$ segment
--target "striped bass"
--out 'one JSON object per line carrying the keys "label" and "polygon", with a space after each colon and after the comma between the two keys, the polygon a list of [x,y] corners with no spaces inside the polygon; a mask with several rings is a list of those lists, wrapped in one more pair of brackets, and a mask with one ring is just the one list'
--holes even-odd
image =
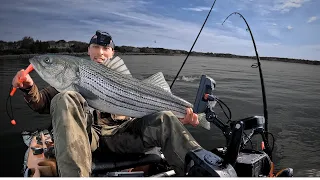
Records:
{"label": "striped bass", "polygon": [[148,78],[143,80],[139,80],[133,77],[121,58],[117,57],[100,64],[90,60],[73,56],[63,55],[53,55],[47,54],[33,57],[29,60],[40,77],[49,84],[60,92],[67,91],[77,91],[85,98],[89,106],[95,109],[113,114],[124,115],[130,117],[140,118],[146,115],[161,111],[170,111],[179,118],[184,118],[186,114],[186,108],[193,108],[192,104],[181,98],[172,94],[169,86],[161,72],[155,74]]}

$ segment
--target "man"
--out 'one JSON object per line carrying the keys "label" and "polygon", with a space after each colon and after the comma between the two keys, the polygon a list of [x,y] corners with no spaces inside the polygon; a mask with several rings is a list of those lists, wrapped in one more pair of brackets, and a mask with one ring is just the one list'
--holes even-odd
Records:
{"label": "man", "polygon": [[[184,119],[179,119],[169,111],[154,113],[138,119],[132,119],[128,117],[90,110],[85,100],[79,93],[71,91],[63,92],[59,93],[57,90],[50,86],[39,91],[32,79],[28,74],[24,83],[19,83],[18,80],[24,70],[22,70],[17,73],[12,82],[13,87],[16,87],[23,91],[25,100],[30,107],[35,111],[41,113],[50,113],[52,117],[52,122],[55,145],[55,153],[60,176],[90,176],[92,160],[92,152],[98,149],[105,152],[126,153],[141,153],[146,151],[153,147],[161,147],[162,151],[168,162],[174,169],[179,177],[184,174],[184,159],[187,152],[191,150],[201,148],[191,135],[182,124],[190,124],[195,126],[199,123],[197,115],[193,113],[191,108],[186,110],[186,115]],[[103,64],[112,60],[115,46],[111,36],[108,33],[97,31],[95,35],[91,38],[88,49],[88,54],[91,60]]]}

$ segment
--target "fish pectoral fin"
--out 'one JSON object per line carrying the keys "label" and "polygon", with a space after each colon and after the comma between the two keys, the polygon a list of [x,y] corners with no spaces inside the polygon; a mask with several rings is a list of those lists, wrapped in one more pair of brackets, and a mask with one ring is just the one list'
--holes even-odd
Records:
{"label": "fish pectoral fin", "polygon": [[167,91],[171,93],[170,87],[166,81],[164,76],[162,72],[159,72],[151,76],[146,79],[143,80],[143,82],[147,82],[160,87]]}
{"label": "fish pectoral fin", "polygon": [[90,91],[76,84],[74,85],[78,92],[86,99],[94,100],[99,98],[98,97],[98,96],[94,94]]}
{"label": "fish pectoral fin", "polygon": [[105,66],[111,69],[121,73],[122,74],[127,75],[131,77],[133,76],[131,74],[124,62],[123,59],[122,59],[118,56],[116,56],[116,57],[103,63]]}

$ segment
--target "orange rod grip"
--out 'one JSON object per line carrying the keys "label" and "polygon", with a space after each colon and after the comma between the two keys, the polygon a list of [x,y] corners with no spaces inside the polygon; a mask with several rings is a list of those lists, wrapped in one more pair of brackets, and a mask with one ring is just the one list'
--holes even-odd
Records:
{"label": "orange rod grip", "polygon": [[[25,76],[28,74],[33,70],[35,69],[33,68],[32,64],[30,64],[23,73],[21,78],[19,78],[19,82],[21,83],[25,80]],[[13,87],[10,93],[10,96],[13,96],[15,93],[17,89],[18,88]]]}

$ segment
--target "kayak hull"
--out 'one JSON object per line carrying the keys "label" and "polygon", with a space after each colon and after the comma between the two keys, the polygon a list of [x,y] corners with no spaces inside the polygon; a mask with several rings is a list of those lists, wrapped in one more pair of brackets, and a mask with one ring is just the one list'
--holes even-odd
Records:
{"label": "kayak hull", "polygon": [[[91,176],[95,177],[116,176],[130,176],[137,177],[154,176],[158,177],[175,175],[175,173],[169,166],[159,148],[155,148],[146,153],[140,154],[118,155],[120,154],[103,154],[99,152],[93,152],[92,172]],[[33,133],[25,132],[22,133],[23,140],[28,147],[25,154],[23,169],[24,177],[58,177],[57,165],[54,153],[54,143],[52,134],[47,130],[42,131],[37,131]]]}

